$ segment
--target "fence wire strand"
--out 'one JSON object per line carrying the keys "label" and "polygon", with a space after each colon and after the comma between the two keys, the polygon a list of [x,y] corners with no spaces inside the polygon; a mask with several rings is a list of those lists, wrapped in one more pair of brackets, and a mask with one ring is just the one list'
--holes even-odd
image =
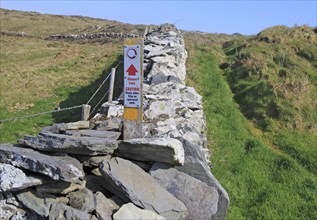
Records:
{"label": "fence wire strand", "polygon": [[88,105],[98,92],[108,79],[111,75],[111,71],[106,78],[102,83],[91,97],[86,104],[87,105]]}
{"label": "fence wire strand", "polygon": [[89,116],[90,117],[98,106],[101,102],[106,96],[109,92],[109,89],[104,95],[95,106],[91,112]]}
{"label": "fence wire strand", "polygon": [[[70,107],[63,108],[39,113],[27,115],[24,116],[11,118],[0,120],[0,123],[8,122],[9,121],[13,121],[19,119],[24,119],[39,116],[41,115],[64,111],[78,108],[82,108],[85,104],[83,104],[79,105]],[[103,85],[104,85],[111,75],[111,71],[108,75],[95,92],[91,97],[86,104],[87,105],[88,105],[99,91]],[[99,101],[96,105],[92,111],[89,116],[91,116],[97,107],[106,96],[109,92],[109,89]],[[121,62],[121,61],[116,65],[115,69],[118,67]]]}
{"label": "fence wire strand", "polygon": [[34,117],[42,115],[47,114],[58,112],[69,110],[82,107],[84,105],[79,105],[77,106],[70,107],[54,110],[53,110],[45,112],[38,113],[24,116],[11,118],[3,120],[0,120],[0,123],[8,122],[9,121],[13,121],[18,119],[22,119]]}

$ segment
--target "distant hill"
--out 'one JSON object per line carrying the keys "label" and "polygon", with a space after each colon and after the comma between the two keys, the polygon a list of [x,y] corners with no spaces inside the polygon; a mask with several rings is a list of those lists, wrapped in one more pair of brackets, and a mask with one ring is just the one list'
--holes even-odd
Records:
{"label": "distant hill", "polygon": [[[186,48],[188,52],[187,69],[187,83],[195,87],[203,97],[208,129],[208,142],[212,152],[213,172],[228,192],[232,200],[227,219],[317,219],[317,213],[317,85],[317,39],[316,28],[300,26],[290,28],[283,26],[276,26],[267,29],[254,36],[215,34],[184,31]],[[123,38],[115,38],[49,41],[44,39],[55,34],[71,35],[69,34],[118,33],[143,35],[145,25],[132,25],[113,21],[77,16],[64,16],[15,11],[0,9],[1,26],[0,35],[0,119],[21,116],[85,103],[100,84],[112,67],[117,65],[122,59]],[[80,109],[67,112],[8,122],[0,124],[0,143],[14,142],[26,134],[36,134],[41,127],[57,122],[78,120]],[[122,61],[117,69],[116,96],[120,94],[122,87]],[[93,107],[104,94],[98,94],[97,99],[92,101]],[[106,87],[101,90],[106,91]]]}

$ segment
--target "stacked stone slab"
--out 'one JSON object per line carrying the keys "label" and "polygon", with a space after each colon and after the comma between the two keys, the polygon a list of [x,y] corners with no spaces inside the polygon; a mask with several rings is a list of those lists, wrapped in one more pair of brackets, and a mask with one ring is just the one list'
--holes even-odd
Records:
{"label": "stacked stone slab", "polygon": [[144,90],[146,105],[144,114],[146,123],[144,129],[145,137],[150,138],[174,138],[180,141],[183,145],[185,156],[184,165],[180,166],[173,166],[156,162],[151,168],[150,173],[160,184],[177,198],[184,203],[188,209],[190,218],[215,219],[224,219],[229,203],[229,198],[227,193],[210,171],[210,155],[207,145],[206,133],[207,129],[202,104],[202,97],[191,87],[186,86],[185,82],[186,72],[185,64],[187,56],[183,38],[179,31],[172,25],[162,25],[160,29],[147,35],[144,43],[145,61],[144,68],[147,82],[144,86]]}
{"label": "stacked stone slab", "polygon": [[186,70],[185,63],[187,57],[182,36],[173,25],[164,25],[146,36],[144,51],[145,68],[144,99],[146,103],[144,114],[143,138],[121,141],[123,105],[116,101],[104,104],[99,114],[89,122],[62,123],[43,128],[39,134],[34,136],[26,136],[15,144],[0,144],[0,219],[144,219],[225,219],[229,201],[227,194],[210,171],[209,153],[205,134],[206,128],[201,96],[192,88],[185,85]]}

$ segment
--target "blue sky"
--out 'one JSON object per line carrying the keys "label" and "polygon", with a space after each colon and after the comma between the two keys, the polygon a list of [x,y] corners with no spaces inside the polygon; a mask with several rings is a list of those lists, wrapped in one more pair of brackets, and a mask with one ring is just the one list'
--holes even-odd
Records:
{"label": "blue sky", "polygon": [[301,25],[305,24],[313,27],[317,26],[317,0],[289,0],[275,1],[271,0],[263,1],[237,1],[151,1],[73,1],[56,0],[52,1],[44,0],[30,1],[26,0],[22,1],[14,0],[0,0],[1,8],[28,11],[34,11],[42,13],[69,15],[78,15],[115,20],[127,23],[136,24],[151,24],[172,23],[176,22],[177,28],[188,30],[196,30],[214,33],[239,33],[247,35],[255,34],[268,27],[276,25],[285,25],[291,27],[295,25]]}

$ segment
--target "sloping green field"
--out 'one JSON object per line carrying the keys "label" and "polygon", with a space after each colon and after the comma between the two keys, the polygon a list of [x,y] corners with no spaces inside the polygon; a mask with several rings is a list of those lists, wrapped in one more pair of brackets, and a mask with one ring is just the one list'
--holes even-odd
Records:
{"label": "sloping green field", "polygon": [[[312,57],[312,62],[296,62],[293,51],[288,51],[285,56],[292,56],[289,61],[294,64],[290,67],[284,66],[282,67],[291,79],[276,79],[281,66],[270,63],[276,52],[276,48],[283,47],[289,48],[283,44],[270,45],[271,49],[263,49],[262,42],[258,43],[249,37],[223,36],[210,35],[198,36],[194,34],[186,34],[185,38],[187,43],[188,56],[187,65],[187,82],[198,90],[203,97],[204,103],[204,110],[207,119],[209,147],[212,153],[213,172],[228,192],[231,199],[231,203],[228,214],[228,219],[317,219],[317,178],[316,173],[317,159],[317,135],[314,129],[317,123],[316,118],[316,79],[317,73],[314,64],[316,57]],[[298,97],[286,96],[271,85],[279,82],[287,87],[292,79],[297,86],[304,85],[308,86],[302,90],[306,95],[296,94],[302,98],[299,109],[297,104]],[[254,58],[259,50],[271,55],[262,54],[261,60],[263,67],[253,70],[257,63],[247,67],[248,61],[243,55],[244,50],[250,52],[248,56]],[[253,44],[235,52],[231,55],[226,54],[226,47],[222,46],[230,43],[240,45],[246,43]],[[296,127],[297,117],[302,117],[301,126]],[[256,75],[256,70],[262,73],[265,77]],[[317,49],[316,41],[310,46]],[[271,103],[276,103],[277,107],[273,108]],[[305,48],[304,42],[301,48]],[[223,65],[228,67],[222,69]]]}

